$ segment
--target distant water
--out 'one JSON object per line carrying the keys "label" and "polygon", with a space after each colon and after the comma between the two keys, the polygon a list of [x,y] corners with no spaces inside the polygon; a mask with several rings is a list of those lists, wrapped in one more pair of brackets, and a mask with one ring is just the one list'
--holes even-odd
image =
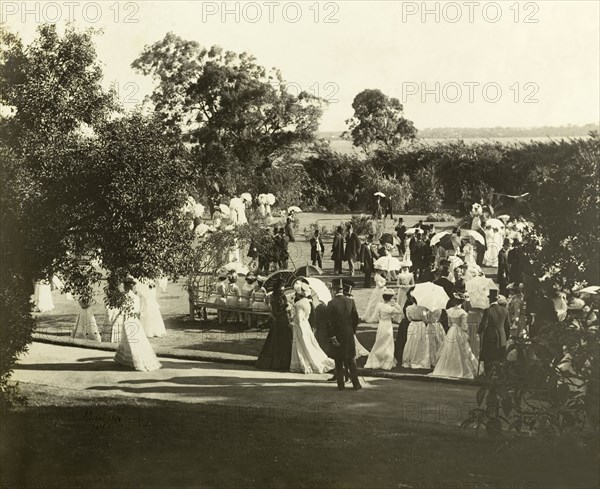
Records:
{"label": "distant water", "polygon": [[[444,142],[453,142],[462,140],[467,144],[474,144],[487,142],[494,143],[498,142],[506,144],[521,142],[527,143],[532,141],[539,142],[557,141],[564,139],[586,138],[588,136],[565,136],[561,137],[555,136],[550,137],[501,137],[485,138],[481,137],[477,138],[420,138],[416,141],[421,144],[434,144]],[[362,150],[353,147],[351,142],[340,138],[329,139],[331,148],[335,151],[345,154],[363,154]]]}

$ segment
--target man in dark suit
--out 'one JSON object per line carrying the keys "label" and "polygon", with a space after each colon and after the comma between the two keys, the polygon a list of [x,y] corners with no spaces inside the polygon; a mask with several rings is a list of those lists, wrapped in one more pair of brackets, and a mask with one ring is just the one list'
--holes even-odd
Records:
{"label": "man in dark suit", "polygon": [[[329,336],[333,346],[333,352],[335,363],[335,374],[339,391],[345,389],[344,370],[348,370],[354,389],[358,390],[362,388],[358,378],[356,359],[356,350],[354,336],[356,332],[359,321],[358,313],[353,299],[344,295],[344,288],[343,281],[338,279],[332,285],[336,296],[327,304],[327,315],[329,331]],[[351,289],[348,284],[345,289]],[[348,290],[348,295],[351,291],[352,290]]]}
{"label": "man in dark suit", "polygon": [[333,239],[332,254],[332,259],[334,262],[334,274],[342,274],[342,266],[344,255],[344,241],[342,233],[344,229],[340,226],[338,226],[335,234]]}
{"label": "man in dark suit", "polygon": [[503,245],[498,255],[498,271],[497,276],[499,287],[499,292],[503,295],[507,296],[507,291],[506,287],[509,282],[509,272],[508,255],[508,251],[510,247],[510,239],[504,238]]}
{"label": "man in dark suit", "polygon": [[371,249],[374,236],[373,234],[369,234],[365,243],[363,243],[361,248],[360,257],[362,263],[363,271],[365,276],[364,281],[364,287],[369,289],[372,285],[372,274],[374,270],[374,261],[372,249]]}
{"label": "man in dark suit", "polygon": [[354,261],[356,261],[359,256],[361,245],[358,235],[354,232],[353,227],[350,223],[347,227],[346,247],[345,248],[344,258],[347,262],[348,260],[349,270],[352,277],[354,274]]}
{"label": "man in dark suit", "polygon": [[279,228],[279,241],[281,253],[281,260],[280,264],[281,268],[287,270],[288,266],[289,255],[288,248],[290,240],[288,236],[287,236],[285,232],[285,228]]}
{"label": "man in dark suit", "polygon": [[508,253],[508,261],[510,281],[518,284],[523,282],[523,261],[521,245],[518,239],[513,239],[513,247]]}
{"label": "man in dark suit", "polygon": [[399,242],[398,246],[397,244],[399,254],[402,258],[406,251],[405,247],[406,231],[407,229],[405,225],[402,217],[399,217],[397,225],[395,229]]}
{"label": "man in dark suit", "polygon": [[411,259],[413,266],[413,271],[415,282],[421,282],[423,278],[424,272],[425,246],[426,246],[422,239],[422,233],[417,232],[415,235],[415,241],[414,245],[411,250]]}
{"label": "man in dark suit", "polygon": [[493,364],[503,360],[505,356],[506,352],[507,339],[509,338],[511,325],[510,316],[507,308],[503,307],[498,304],[498,290],[492,288],[489,293],[489,300],[490,304],[489,308],[485,310],[477,332],[481,337],[481,347],[479,360],[483,362],[485,370],[488,371]]}

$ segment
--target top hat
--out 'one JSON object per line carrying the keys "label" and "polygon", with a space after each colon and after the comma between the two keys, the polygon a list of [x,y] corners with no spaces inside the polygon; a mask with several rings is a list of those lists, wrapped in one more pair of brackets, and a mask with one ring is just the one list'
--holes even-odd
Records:
{"label": "top hat", "polygon": [[498,298],[498,293],[499,293],[498,289],[491,289],[490,288],[488,297],[490,302],[490,303],[497,302]]}
{"label": "top hat", "polygon": [[343,279],[339,278],[341,279],[336,279],[332,281],[332,289],[336,291],[342,290],[343,288]]}
{"label": "top hat", "polygon": [[348,295],[351,294],[352,288],[353,288],[355,284],[353,280],[346,278],[342,279],[341,280],[342,286],[344,294]]}

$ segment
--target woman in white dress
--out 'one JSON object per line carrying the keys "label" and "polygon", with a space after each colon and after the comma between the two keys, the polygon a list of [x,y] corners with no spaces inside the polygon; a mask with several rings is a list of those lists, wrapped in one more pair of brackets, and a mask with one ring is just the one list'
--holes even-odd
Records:
{"label": "woman in white dress", "polygon": [[256,278],[253,273],[249,273],[245,279],[245,283],[241,286],[240,291],[240,307],[250,307],[251,303],[251,298],[253,293],[256,288]]}
{"label": "woman in white dress", "polygon": [[166,330],[162,316],[160,311],[160,307],[156,298],[156,288],[153,283],[147,284],[138,283],[137,288],[141,303],[140,321],[148,338],[153,337],[160,337],[166,335]]}
{"label": "woman in white dress", "polygon": [[42,313],[52,310],[55,308],[51,293],[51,288],[50,283],[46,280],[43,280],[35,282],[34,287],[34,305],[37,310]]}
{"label": "woman in white dress", "polygon": [[504,239],[504,233],[502,229],[494,228],[490,225],[486,225],[485,231],[487,248],[484,255],[484,260],[483,262],[485,266],[494,267],[498,267],[498,255],[502,247]]}
{"label": "woman in white dress", "polygon": [[253,310],[270,310],[269,304],[267,302],[267,298],[268,294],[266,288],[265,290],[264,284],[266,277],[259,275],[257,277],[256,286],[252,292],[251,297],[251,306]]}
{"label": "woman in white dress", "polygon": [[469,342],[467,318],[467,314],[462,308],[462,299],[454,298],[451,302],[452,307],[447,310],[448,320],[450,326],[445,340],[442,346],[437,364],[432,375],[434,376],[449,377],[471,379],[475,378],[477,371],[477,360],[472,351]]}
{"label": "woman in white dress", "polygon": [[400,272],[397,277],[398,292],[397,301],[399,307],[403,308],[405,303],[406,303],[408,291],[415,285],[414,275],[408,270],[412,263],[403,261],[401,263],[401,267]]}
{"label": "woman in white dress", "polygon": [[295,287],[297,293],[303,297],[294,303],[292,355],[290,366],[290,371],[308,374],[311,373],[324,373],[333,369],[335,365],[334,360],[328,357],[318,344],[308,320],[311,312],[310,295],[310,288],[307,284],[300,282],[296,282]]}
{"label": "woman in white dress", "polygon": [[101,341],[101,337],[93,312],[92,314],[91,306],[93,301],[79,300],[79,306],[81,307],[81,311],[78,316],[76,322],[75,327],[72,333],[72,337],[75,339],[82,339],[99,342]]}
{"label": "woman in white dress", "polygon": [[432,366],[431,353],[425,320],[428,312],[426,308],[414,304],[406,307],[406,315],[410,322],[407,333],[407,341],[402,355],[403,367],[414,369],[430,369]]}
{"label": "woman in white dress", "polygon": [[445,339],[446,334],[440,321],[440,318],[442,313],[442,309],[432,311],[426,311],[425,318],[430,349],[430,357],[432,366],[436,365],[440,352],[441,347]]}
{"label": "woman in white dress", "polygon": [[392,317],[402,315],[402,310],[394,298],[395,293],[392,289],[386,288],[383,292],[383,302],[378,304],[374,313],[369,322],[379,321],[375,342],[368,357],[365,368],[390,370],[396,366],[397,362],[394,355],[394,342]]}
{"label": "woman in white dress", "polygon": [[152,371],[160,368],[161,366],[151,345],[146,335],[139,319],[141,307],[139,297],[132,291],[135,283],[134,279],[127,279],[124,284],[127,298],[129,302],[129,309],[122,312],[124,318],[121,339],[114,358],[117,363],[133,368],[139,371]]}
{"label": "woman in white dress", "polygon": [[463,248],[464,260],[466,264],[472,265],[476,265],[476,259],[475,238],[469,238],[469,241],[465,244]]}
{"label": "woman in white dress", "polygon": [[363,321],[368,322],[373,316],[375,312],[377,306],[382,300],[382,293],[385,287],[386,283],[386,278],[382,275],[386,272],[380,271],[376,271],[374,277],[375,287],[368,302],[367,307],[363,316]]}

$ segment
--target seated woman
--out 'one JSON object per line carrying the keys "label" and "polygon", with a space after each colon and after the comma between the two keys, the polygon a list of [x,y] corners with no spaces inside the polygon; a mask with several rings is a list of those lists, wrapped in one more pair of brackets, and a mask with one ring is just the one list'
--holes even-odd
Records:
{"label": "seated woman", "polygon": [[246,275],[245,282],[240,289],[240,300],[239,305],[242,307],[250,307],[252,294],[255,289],[256,278],[254,274],[250,272]]}
{"label": "seated woman", "polygon": [[267,278],[258,274],[256,281],[256,285],[251,295],[251,308],[254,310],[269,310],[269,306],[267,302],[267,291],[264,286],[265,279]]}

